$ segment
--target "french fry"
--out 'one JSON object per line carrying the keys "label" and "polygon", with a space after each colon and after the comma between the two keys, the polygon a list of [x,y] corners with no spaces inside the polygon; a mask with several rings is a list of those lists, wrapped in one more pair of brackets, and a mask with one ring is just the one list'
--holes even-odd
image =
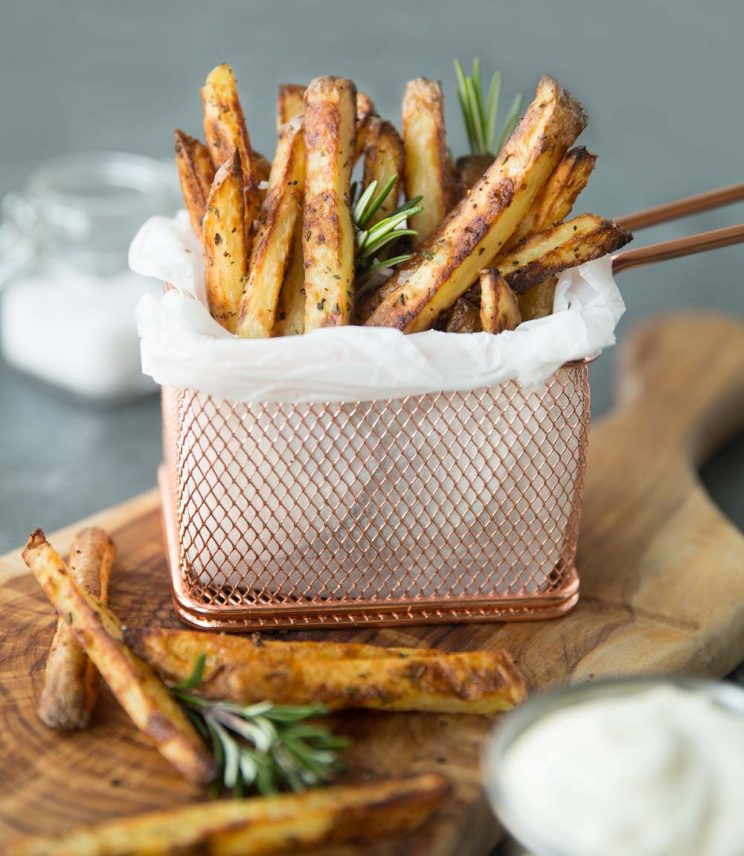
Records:
{"label": "french fry", "polygon": [[421,826],[437,809],[449,792],[448,781],[438,774],[425,774],[384,780],[365,784],[337,786],[284,795],[215,801],[108,821],[57,835],[26,839],[12,846],[8,856],[131,856],[136,853],[157,856],[179,853],[208,853],[214,856],[264,856],[397,835],[403,835]]}
{"label": "french fry", "polygon": [[357,90],[356,97],[356,130],[355,153],[355,161],[361,157],[366,147],[367,131],[370,120],[377,115],[376,108],[372,99],[363,92]]}
{"label": "french fry", "polygon": [[508,251],[526,237],[550,228],[562,222],[571,212],[576,200],[585,187],[596,164],[597,157],[581,145],[570,150],[560,162],[548,179],[525,216],[505,246],[502,254]]}
{"label": "french fry", "polygon": [[304,108],[304,99],[305,87],[300,84],[283,83],[279,85],[279,92],[277,98],[277,133],[281,131],[282,126],[296,117],[303,114]]}
{"label": "french fry", "polygon": [[505,651],[482,651],[459,653],[378,650],[371,656],[363,651],[354,651],[351,656],[316,655],[313,643],[268,643],[258,648],[248,640],[225,635],[153,628],[127,629],[126,639],[134,651],[153,667],[165,681],[176,683],[190,676],[198,656],[203,653],[206,657],[203,679],[196,692],[206,697],[248,703],[269,698],[279,704],[304,704],[313,701],[322,702],[331,709],[366,708],[394,711],[419,711],[482,714],[490,714],[510,708],[522,701],[526,695],[525,682]]}
{"label": "french fry", "polygon": [[394,126],[390,122],[371,116],[366,131],[366,139],[364,155],[363,187],[368,187],[371,182],[376,180],[378,192],[394,177],[396,182],[391,191],[371,220],[370,226],[389,215],[397,208],[402,181],[404,162],[403,142]]}
{"label": "french fry", "polygon": [[[78,644],[70,626],[59,618],[45,669],[44,682],[38,706],[38,716],[48,727],[56,729],[78,729],[86,727],[97,698],[98,674],[95,667]],[[85,528],[76,534],[70,552],[69,570],[72,577],[83,589],[106,604],[108,600],[108,585],[115,554],[113,542],[101,528]]]}
{"label": "french fry", "polygon": [[[277,102],[277,128],[304,111],[304,100],[305,87],[299,84],[280,84]],[[375,106],[371,98],[361,91],[356,92],[356,128],[355,161],[363,154],[366,143],[366,132],[368,124],[371,118],[377,116]]]}
{"label": "french fry", "polygon": [[239,308],[247,277],[248,265],[247,241],[244,227],[244,200],[241,165],[239,155],[236,149],[232,157],[221,166],[216,174],[208,200],[203,223],[203,242],[205,258],[205,282],[208,305],[211,315],[224,327],[232,333],[236,330]]}
{"label": "french fry", "polygon": [[501,274],[496,269],[483,269],[480,274],[480,318],[483,331],[495,334],[508,330],[514,330],[521,322],[521,315],[517,297]]}
{"label": "french fry", "polygon": [[498,259],[510,288],[517,294],[522,294],[534,285],[568,268],[577,266],[617,250],[632,239],[631,233],[612,222],[601,218],[594,214],[586,213],[525,239],[510,252]]}
{"label": "french fry", "polygon": [[202,223],[206,208],[207,201],[215,173],[207,148],[199,141],[180,130],[175,130],[175,143],[176,165],[183,197],[195,233],[201,240],[202,232]]}
{"label": "french fry", "polygon": [[444,117],[444,102],[441,84],[421,77],[406,84],[403,105],[403,136],[405,155],[405,192],[408,199],[421,195],[423,210],[411,218],[410,227],[418,232],[415,241],[419,245],[441,224],[453,203],[454,186],[451,163],[447,147]]}
{"label": "french fry", "polygon": [[463,333],[471,333],[483,331],[478,307],[473,304],[468,298],[468,295],[462,295],[455,303],[446,327],[446,332]]}
{"label": "french fry", "polygon": [[477,184],[494,160],[494,156],[490,154],[468,154],[457,159],[456,164],[456,172],[458,180],[460,197],[466,196],[469,190]]}
{"label": "french fry", "polygon": [[255,151],[255,153],[257,172],[260,182],[268,182],[270,177],[271,165],[270,161],[263,155]]}
{"label": "french fry", "polygon": [[300,335],[304,333],[304,322],[306,303],[302,227],[301,216],[295,227],[289,262],[284,277],[280,292],[275,324],[272,336]]}
{"label": "french fry", "polygon": [[280,290],[289,262],[294,234],[301,217],[305,175],[305,160],[302,116],[297,116],[282,127],[270,175],[268,192],[262,206],[260,226],[253,247],[245,290],[241,299],[237,331],[240,336],[247,338],[267,338],[271,336],[275,323]]}
{"label": "french fry", "polygon": [[247,246],[249,252],[261,206],[261,196],[259,188],[261,165],[252,148],[239,97],[234,73],[229,65],[222,64],[211,71],[200,91],[203,105],[205,138],[215,170],[232,158],[234,150],[238,151],[243,180],[244,201],[244,218]]}
{"label": "french fry", "polygon": [[304,110],[305,127],[306,169],[305,199],[303,213],[303,251],[305,262],[305,284],[306,294],[305,333],[321,327],[350,324],[353,309],[354,233],[349,199],[351,174],[354,158],[355,134],[355,87],[350,80],[332,77],[322,77],[314,80],[306,90]]}
{"label": "french fry", "polygon": [[160,752],[191,782],[203,784],[211,780],[214,773],[212,759],[203,742],[180,707],[150,667],[132,653],[124,643],[122,627],[115,615],[97,599],[83,589],[73,578],[64,563],[48,542],[41,530],[35,530],[23,551],[23,558],[61,618],[73,631],[79,645],[93,663],[134,723],[153,743]]}
{"label": "french fry", "polygon": [[[507,250],[526,237],[549,228],[563,221],[570,213],[576,200],[586,185],[596,163],[596,156],[589,152],[583,147],[576,147],[567,153],[548,180],[509,242]],[[521,316],[525,320],[548,316],[552,313],[555,289],[557,282],[557,277],[551,277],[534,286],[518,297]]]}
{"label": "french fry", "polygon": [[452,305],[476,279],[485,259],[494,258],[516,228],[547,179],[585,125],[585,114],[582,107],[553,79],[544,76],[538,85],[535,99],[497,158],[477,185],[421,247],[414,258],[398,268],[378,294],[379,304],[365,324],[372,326],[392,326],[409,333],[424,330],[433,325],[441,311]]}

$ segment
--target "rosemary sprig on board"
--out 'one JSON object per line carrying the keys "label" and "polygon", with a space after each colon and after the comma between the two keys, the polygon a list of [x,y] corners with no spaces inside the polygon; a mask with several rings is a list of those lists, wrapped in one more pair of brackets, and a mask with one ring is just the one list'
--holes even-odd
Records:
{"label": "rosemary sprig on board", "polygon": [[455,59],[454,65],[458,83],[458,95],[470,147],[472,154],[488,154],[497,155],[512,132],[517,122],[524,98],[518,93],[513,100],[501,131],[497,138],[498,114],[501,83],[501,72],[496,70],[492,76],[485,101],[482,87],[480,61],[477,57],[473,62],[473,70],[471,76],[466,76],[461,63]]}
{"label": "rosemary sprig on board", "polygon": [[203,653],[198,657],[190,677],[171,689],[173,693],[205,740],[211,745],[217,770],[216,791],[231,790],[234,796],[242,796],[245,790],[254,788],[264,795],[286,790],[301,791],[327,783],[343,768],[337,754],[350,743],[347,738],[334,735],[325,727],[314,725],[306,720],[328,714],[327,708],[320,704],[300,706],[278,706],[268,701],[250,705],[203,698],[190,692],[202,682],[206,658]]}
{"label": "rosemary sprig on board", "polygon": [[418,196],[406,201],[399,206],[388,216],[371,225],[371,220],[390,193],[398,180],[396,176],[392,176],[382,189],[377,193],[378,180],[373,180],[357,198],[357,184],[352,189],[352,215],[356,231],[356,267],[357,283],[363,285],[374,274],[383,269],[392,267],[411,258],[413,254],[403,254],[390,258],[380,258],[380,253],[384,248],[405,236],[416,235],[417,231],[406,227],[408,219],[424,209],[420,204],[422,197]]}

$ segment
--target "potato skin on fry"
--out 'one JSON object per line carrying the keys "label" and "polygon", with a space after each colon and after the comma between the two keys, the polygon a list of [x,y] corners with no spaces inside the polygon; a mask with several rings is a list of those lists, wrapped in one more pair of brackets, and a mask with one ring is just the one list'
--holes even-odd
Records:
{"label": "potato skin on fry", "polygon": [[354,84],[349,80],[332,77],[320,77],[311,82],[306,91],[304,115],[305,123],[306,177],[303,217],[303,244],[306,296],[305,333],[321,327],[350,324],[353,309],[354,235],[349,195],[351,170],[354,163],[356,94]]}
{"label": "potato skin on fry", "polygon": [[473,333],[483,331],[478,308],[468,299],[468,295],[463,295],[456,301],[446,326],[446,332],[457,333]]}
{"label": "potato skin on fry", "polygon": [[459,203],[436,232],[422,245],[414,258],[400,267],[379,292],[380,303],[365,323],[370,326],[392,326],[407,332],[416,332],[432,326],[441,311],[452,305],[474,282],[485,260],[495,256],[514,231],[548,177],[585,125],[586,118],[582,107],[556,81],[546,77],[539,82],[535,98],[496,160],[469,195]]}
{"label": "potato skin on fry", "polygon": [[476,185],[493,162],[495,157],[488,153],[483,154],[470,154],[462,156],[456,160],[456,171],[459,187],[459,194],[460,198],[466,195],[469,190]]}
{"label": "potato skin on fry", "polygon": [[496,269],[483,269],[479,278],[481,295],[480,306],[480,317],[483,331],[495,334],[508,330],[514,330],[521,322],[521,314],[517,297],[501,274]]}
{"label": "potato skin on fry", "polygon": [[408,199],[422,195],[423,211],[411,217],[410,227],[418,232],[414,242],[419,245],[440,225],[454,202],[454,185],[453,172],[447,147],[444,117],[444,98],[440,83],[423,78],[418,78],[408,83],[405,90],[402,114],[405,157],[405,192]]}
{"label": "potato skin on fry", "polygon": [[436,773],[422,774],[355,785],[335,786],[294,794],[215,801],[108,821],[57,835],[31,838],[11,846],[9,856],[128,856],[135,853],[146,853],[150,856],[166,856],[177,853],[206,853],[215,856],[264,856],[381,837],[406,834],[421,826],[443,802],[450,789],[446,779]]}
{"label": "potato skin on fry", "polygon": [[250,338],[266,338],[271,337],[275,322],[280,290],[289,262],[293,238],[302,213],[302,200],[304,192],[305,162],[302,116],[297,116],[282,127],[269,181],[269,188],[262,206],[260,227],[254,243],[244,292],[241,300],[237,331],[240,336]]}
{"label": "potato skin on fry", "polygon": [[388,121],[372,116],[367,127],[364,154],[363,188],[367,188],[372,181],[377,181],[378,192],[395,176],[396,182],[389,194],[371,220],[370,225],[390,215],[397,206],[402,183],[404,164],[403,142],[395,127]]}
{"label": "potato skin on fry", "polygon": [[303,704],[313,701],[322,702],[331,709],[365,708],[402,711],[412,710],[438,712],[488,714],[507,709],[522,701],[526,694],[525,683],[506,651],[481,651],[461,653],[389,651],[381,649],[372,656],[315,656],[312,643],[296,643],[288,647],[279,642],[256,649],[248,640],[216,634],[144,628],[140,630],[127,630],[127,640],[132,647],[164,680],[175,683],[188,677],[199,654],[206,654],[204,677],[197,691],[200,695],[248,703],[269,698],[280,704]]}
{"label": "potato skin on fry", "polygon": [[200,239],[202,234],[202,224],[207,202],[215,172],[207,148],[198,140],[177,129],[174,133],[175,141],[175,160],[181,188],[184,200],[194,232]]}
{"label": "potato skin on fry", "polygon": [[[95,667],[78,644],[70,626],[60,618],[46,664],[44,682],[38,706],[38,716],[49,728],[78,729],[87,727],[97,697],[98,674]],[[115,556],[115,548],[109,536],[100,528],[90,527],[76,533],[70,552],[69,570],[71,575],[83,589],[106,604],[108,600],[109,579]]]}
{"label": "potato skin on fry", "polygon": [[244,227],[244,199],[240,159],[236,149],[231,159],[219,168],[211,189],[203,222],[203,242],[205,258],[205,283],[208,306],[212,317],[230,332],[235,332],[238,319],[239,308],[247,277],[248,265],[247,244]]}
{"label": "potato skin on fry", "polygon": [[244,189],[244,226],[249,251],[254,233],[254,223],[258,220],[261,201],[259,187],[261,167],[252,148],[242,108],[237,91],[237,83],[233,71],[229,65],[223,64],[211,70],[200,92],[203,104],[205,137],[215,170],[233,156],[233,152],[237,149],[239,155]]}
{"label": "potato skin on fry", "polygon": [[525,239],[509,253],[500,257],[499,264],[510,287],[516,294],[522,294],[534,285],[568,268],[582,264],[617,250],[632,240],[632,234],[611,221],[600,218],[596,215],[587,213]]}
{"label": "potato skin on fry", "polygon": [[114,614],[98,600],[84,590],[72,577],[62,560],[47,541],[42,530],[36,530],[30,537],[21,555],[60,616],[73,631],[78,643],[93,663],[134,723],[154,744],[159,751],[191,782],[203,784],[211,780],[214,773],[211,756],[185,714],[151,668],[132,653],[124,643],[122,627]]}
{"label": "potato skin on fry", "polygon": [[277,336],[300,335],[304,333],[304,323],[306,300],[304,273],[303,243],[302,228],[302,215],[296,224],[290,252],[289,262],[281,286],[275,324],[272,335]]}

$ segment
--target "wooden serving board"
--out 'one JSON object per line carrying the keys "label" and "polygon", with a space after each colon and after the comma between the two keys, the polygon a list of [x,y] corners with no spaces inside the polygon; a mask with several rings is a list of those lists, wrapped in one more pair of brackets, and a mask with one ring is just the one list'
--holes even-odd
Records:
{"label": "wooden serving board", "polygon": [[[334,638],[400,645],[420,644],[454,650],[508,647],[534,688],[622,673],[688,672],[721,677],[744,658],[744,537],[711,503],[697,479],[696,465],[727,437],[744,427],[744,326],[717,316],[683,314],[656,320],[636,331],[622,352],[618,408],[592,429],[580,551],[581,602],[566,618],[541,622],[336,631]],[[131,725],[114,700],[104,691],[90,730],[66,735],[50,732],[36,719],[34,708],[54,621],[47,603],[15,552],[0,559],[0,843],[22,834],[57,831],[71,825],[178,805],[204,796],[182,780]],[[435,715],[358,713],[339,718],[335,726],[354,737],[348,761],[352,778],[435,769],[450,777],[454,795],[429,826],[407,840],[354,851],[393,854],[483,854],[497,841],[500,833],[481,793],[479,759],[483,740],[493,723],[483,718]],[[128,624],[177,624],[170,600],[157,494],[153,491],[89,519],[111,532],[118,549],[118,562],[112,580],[111,605]],[[65,551],[81,522],[50,536],[58,550]],[[29,531],[45,521],[28,520]],[[309,639],[324,633],[302,633]]]}

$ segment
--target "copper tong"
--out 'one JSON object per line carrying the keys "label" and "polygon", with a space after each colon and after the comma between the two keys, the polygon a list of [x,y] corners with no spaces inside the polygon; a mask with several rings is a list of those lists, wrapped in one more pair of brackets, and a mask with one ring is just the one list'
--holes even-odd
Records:
{"label": "copper tong", "polygon": [[[744,242],[744,223],[680,238],[622,251],[613,256],[613,272],[617,272],[661,261],[699,253]],[[618,225],[636,231],[656,225],[727,205],[744,200],[744,183],[742,183],[667,203],[617,218]]]}

